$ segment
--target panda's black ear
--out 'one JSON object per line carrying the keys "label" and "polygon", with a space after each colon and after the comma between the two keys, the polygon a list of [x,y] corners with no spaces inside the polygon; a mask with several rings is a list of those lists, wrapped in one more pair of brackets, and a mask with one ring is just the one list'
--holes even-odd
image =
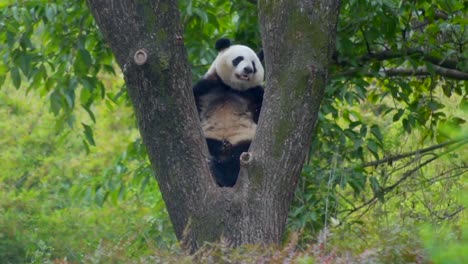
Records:
{"label": "panda's black ear", "polygon": [[261,63],[262,62],[263,64],[264,60],[264,53],[262,48],[257,54],[258,57]]}
{"label": "panda's black ear", "polygon": [[217,39],[215,46],[216,50],[221,51],[229,47],[230,47],[231,43],[232,42],[228,39],[226,38],[222,38],[218,40]]}

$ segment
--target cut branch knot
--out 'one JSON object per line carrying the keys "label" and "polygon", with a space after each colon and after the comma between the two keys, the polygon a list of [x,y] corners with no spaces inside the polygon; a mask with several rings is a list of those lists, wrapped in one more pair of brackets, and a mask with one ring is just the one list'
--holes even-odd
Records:
{"label": "cut branch knot", "polygon": [[249,152],[243,152],[240,157],[240,159],[241,165],[246,166],[244,165],[249,165],[251,162],[253,158],[253,155]]}
{"label": "cut branch knot", "polygon": [[134,55],[134,61],[136,64],[140,66],[146,63],[148,58],[148,53],[146,49],[142,48],[142,49],[137,50]]}

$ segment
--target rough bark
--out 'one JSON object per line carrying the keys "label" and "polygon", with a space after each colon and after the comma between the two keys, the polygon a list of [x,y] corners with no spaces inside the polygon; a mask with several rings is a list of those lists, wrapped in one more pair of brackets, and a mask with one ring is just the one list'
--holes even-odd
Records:
{"label": "rough bark", "polygon": [[109,44],[123,72],[136,113],[139,128],[177,236],[186,248],[193,251],[200,247],[204,241],[215,241],[222,239],[234,246],[249,243],[264,244],[279,243],[284,232],[288,211],[313,131],[328,74],[328,69],[334,44],[339,1],[259,1],[262,36],[266,58],[266,93],[256,138],[253,143],[249,155],[243,157],[239,180],[233,188],[219,188],[210,175],[206,160],[208,153],[198,120],[191,88],[190,72],[184,47],[178,9],[177,1],[88,0],[88,4],[106,40]]}
{"label": "rough bark", "polygon": [[266,67],[266,91],[256,139],[250,148],[255,160],[248,170],[250,200],[260,200],[254,208],[258,209],[248,211],[248,216],[257,214],[259,219],[267,220],[266,226],[259,222],[248,225],[252,232],[258,229],[271,235],[271,242],[278,242],[283,234],[287,216],[299,175],[311,141],[312,133],[318,117],[318,112],[328,78],[329,68],[335,45],[336,26],[339,10],[340,1],[277,1],[259,0],[260,23]]}
{"label": "rough bark", "polygon": [[[183,43],[183,33],[180,23],[177,1],[137,1],[89,0],[88,4],[105,39],[111,48],[123,72],[129,93],[135,110],[140,132],[145,145],[177,236],[181,238],[189,217],[203,211],[205,207],[204,202],[209,189],[215,186],[209,175],[205,160],[208,154],[197,119],[191,87],[190,70],[187,61],[187,56]],[[138,51],[147,55],[146,60],[135,62],[135,56]]]}

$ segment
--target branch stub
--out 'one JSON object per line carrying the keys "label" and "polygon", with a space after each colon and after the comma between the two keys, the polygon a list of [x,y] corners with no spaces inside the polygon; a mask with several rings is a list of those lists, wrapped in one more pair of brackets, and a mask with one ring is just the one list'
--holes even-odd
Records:
{"label": "branch stub", "polygon": [[134,55],[134,61],[136,64],[140,66],[146,63],[148,58],[148,53],[146,49],[142,48],[142,49],[137,50]]}
{"label": "branch stub", "polygon": [[249,165],[251,162],[253,158],[253,155],[249,152],[243,152],[240,157],[241,166],[242,165]]}

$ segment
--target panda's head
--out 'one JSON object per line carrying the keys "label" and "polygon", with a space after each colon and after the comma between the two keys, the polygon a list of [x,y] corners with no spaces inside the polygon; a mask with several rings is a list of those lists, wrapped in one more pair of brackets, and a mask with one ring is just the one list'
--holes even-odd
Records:
{"label": "panda's head", "polygon": [[255,52],[247,46],[241,45],[232,45],[228,39],[222,38],[217,41],[215,47],[220,52],[205,75],[205,78],[212,78],[213,76],[217,76],[227,85],[233,89],[241,91],[258,86],[262,85],[264,77],[264,70],[259,58]]}

